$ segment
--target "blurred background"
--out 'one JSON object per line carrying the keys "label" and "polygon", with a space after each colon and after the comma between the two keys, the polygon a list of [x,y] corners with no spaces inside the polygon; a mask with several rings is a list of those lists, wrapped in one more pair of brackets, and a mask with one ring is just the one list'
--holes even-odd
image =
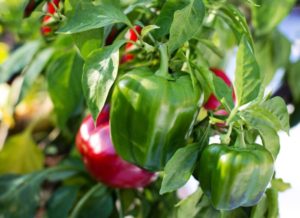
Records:
{"label": "blurred background", "polygon": [[[70,154],[78,157],[73,150],[72,138],[69,134],[79,128],[80,114],[83,110],[83,99],[79,99],[69,108],[72,112],[67,120],[57,122],[55,113],[53,111],[53,103],[57,97],[48,90],[55,83],[46,85],[45,72],[49,70],[48,65],[53,58],[54,49],[65,46],[69,46],[70,42],[63,37],[53,43],[54,34],[50,32],[48,26],[41,27],[44,22],[42,8],[24,19],[23,8],[19,6],[26,1],[12,0],[0,0],[0,108],[0,175],[9,171],[14,172],[30,173],[48,166],[54,166]],[[269,76],[266,94],[283,97],[288,106],[288,110],[291,116],[290,122],[292,127],[289,134],[280,133],[281,150],[276,163],[276,176],[292,186],[279,194],[280,215],[284,218],[296,218],[300,216],[299,198],[300,194],[300,175],[298,167],[300,163],[300,81],[300,1],[297,1],[287,16],[282,16],[278,25],[274,25],[271,29],[264,28],[264,33],[253,30],[255,37],[256,54],[261,69]],[[223,36],[216,34],[215,39],[219,42],[227,42],[219,49],[228,51],[225,55],[224,60],[217,60],[213,57],[209,60],[217,66],[223,67],[233,81],[234,77],[235,57],[237,49],[232,43],[233,33]],[[191,180],[186,186],[179,191],[181,196],[186,196],[194,191],[197,182]],[[249,22],[253,22],[248,8],[239,1],[230,1],[239,5]],[[284,10],[284,4],[274,7],[273,13]],[[24,141],[28,142],[24,150],[18,148]],[[10,150],[1,153],[1,149],[6,146],[10,146]],[[41,46],[38,41],[42,38],[46,44]],[[10,76],[6,78],[4,72],[10,71]],[[56,29],[56,23],[51,23],[51,28]],[[219,33],[227,32],[221,26]],[[78,108],[72,111],[72,107],[78,103]],[[36,57],[37,62],[31,62],[32,57]],[[16,55],[10,56],[15,51],[20,51]],[[27,41],[31,41],[25,47],[23,43]],[[57,127],[64,129],[65,131],[59,131]],[[35,53],[40,49],[39,55]],[[84,180],[86,176],[79,178]],[[25,73],[30,76],[24,77]],[[51,186],[46,188],[55,189]]]}

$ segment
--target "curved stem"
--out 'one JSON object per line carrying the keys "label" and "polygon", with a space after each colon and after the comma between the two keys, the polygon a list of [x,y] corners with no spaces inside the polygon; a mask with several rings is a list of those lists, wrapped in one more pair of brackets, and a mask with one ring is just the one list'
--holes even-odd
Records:
{"label": "curved stem", "polygon": [[119,217],[122,218],[124,217],[123,206],[122,200],[121,196],[120,191],[118,188],[116,191],[117,197],[120,203],[120,208],[118,210]]}
{"label": "curved stem", "polygon": [[168,57],[167,46],[165,44],[161,44],[159,45],[160,59],[160,67],[156,73],[155,74],[159,76],[166,77],[166,78],[169,77],[168,70]]}
{"label": "curved stem", "polygon": [[245,139],[245,135],[244,132],[243,125],[241,125],[241,134],[240,138],[241,136],[240,142],[240,144],[241,142],[240,147],[244,148],[248,147],[246,145]]}

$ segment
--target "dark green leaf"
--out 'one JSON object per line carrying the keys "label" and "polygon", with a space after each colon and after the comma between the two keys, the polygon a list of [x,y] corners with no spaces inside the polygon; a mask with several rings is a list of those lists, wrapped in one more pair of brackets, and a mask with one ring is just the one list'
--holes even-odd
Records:
{"label": "dark green leaf", "polygon": [[196,143],[184,147],[177,150],[176,152],[169,161],[168,161],[164,170],[164,175],[161,188],[160,190],[160,194],[165,194],[163,193],[171,192],[176,190],[185,184],[191,176],[200,151],[200,144]]}
{"label": "dark green leaf", "polygon": [[190,3],[190,0],[167,0],[165,4],[163,6],[158,17],[157,18],[155,22],[155,25],[159,26],[160,28],[155,31],[154,34],[157,37],[162,37],[168,34],[170,30],[171,25],[173,21],[175,11],[183,9],[186,6]]}
{"label": "dark green leaf", "polygon": [[82,58],[87,59],[88,55],[93,51],[100,48],[104,45],[104,32],[103,28],[98,28],[100,29],[95,29],[87,31],[74,34],[73,33],[73,37],[75,44],[79,50],[82,57]]}
{"label": "dark green leaf", "polygon": [[236,66],[235,79],[235,87],[237,100],[237,104],[240,106],[254,100],[259,94],[261,87],[261,77],[259,68],[252,50],[250,45],[246,37],[242,37],[237,54]]}
{"label": "dark green leaf", "polygon": [[28,64],[29,64],[33,57],[40,47],[40,42],[38,41],[33,41],[25,44],[13,52],[9,58],[0,66],[0,83],[6,82],[11,76],[20,71]]}
{"label": "dark green leaf", "polygon": [[267,33],[273,30],[288,14],[293,7],[296,1],[297,0],[254,0],[254,1],[256,5],[252,5],[252,19],[256,35],[262,35]]}
{"label": "dark green leaf", "polygon": [[78,190],[78,187],[66,186],[62,186],[55,191],[52,196],[49,200],[47,204],[47,212],[48,218],[68,217],[69,212],[71,209],[76,199]]}
{"label": "dark green leaf", "polygon": [[287,73],[289,86],[291,90],[293,98],[295,102],[300,102],[300,90],[299,86],[300,82],[300,61],[297,62],[292,64],[289,69]]}
{"label": "dark green leaf", "polygon": [[45,49],[36,55],[36,56],[25,71],[24,72],[25,74],[24,79],[22,85],[21,92],[19,97],[19,101],[21,101],[26,95],[28,91],[31,87],[34,82],[38,76],[43,70],[51,57],[53,53],[53,49],[49,48],[48,48],[46,49]]}
{"label": "dark green leaf", "polygon": [[123,12],[118,8],[110,4],[104,4],[96,5],[89,1],[83,1],[78,4],[74,14],[69,18],[67,18],[66,24],[58,30],[58,33],[62,33],[69,34],[87,31],[88,30],[95,29],[107,26],[112,24],[119,23],[124,23],[130,26],[132,26],[130,22]]}
{"label": "dark green leaf", "polygon": [[69,166],[58,166],[53,168],[49,168],[45,170],[29,174],[22,176],[18,176],[10,175],[0,176],[0,216],[12,218],[30,218],[35,217],[37,208],[39,204],[40,198],[40,187],[43,181],[50,175],[55,174],[59,172],[65,171],[74,171],[75,169]]}
{"label": "dark green leaf", "polygon": [[59,127],[67,133],[69,132],[66,126],[68,120],[76,111],[83,103],[83,97],[81,83],[83,63],[82,59],[74,51],[70,51],[59,55],[52,61],[47,71],[48,90],[53,103]]}
{"label": "dark green leaf", "polygon": [[113,84],[117,76],[118,69],[119,63],[119,49],[126,41],[118,41],[110,46],[105,47],[94,51],[88,58],[84,66],[84,71],[82,81],[83,91],[89,108],[95,120],[105,103],[106,99]]}
{"label": "dark green leaf", "polygon": [[170,36],[168,44],[168,49],[170,54],[178,48],[184,43],[189,40],[193,38],[193,37],[199,30],[201,28],[205,13],[205,9],[202,0],[190,0],[190,3],[182,9],[178,10],[174,13],[174,18],[170,28]]}
{"label": "dark green leaf", "polygon": [[38,173],[30,174],[23,176],[0,176],[0,206],[1,204],[0,211],[0,216],[4,217],[15,218],[30,218],[35,217],[36,210],[40,198],[39,193],[41,183],[46,176],[44,172]]}
{"label": "dark green leaf", "polygon": [[113,201],[111,196],[109,192],[105,187],[100,184],[97,184],[88,191],[80,200],[76,205],[72,212],[70,216],[70,218],[94,218],[97,213],[101,218],[105,218],[109,217],[112,211],[113,207]]}

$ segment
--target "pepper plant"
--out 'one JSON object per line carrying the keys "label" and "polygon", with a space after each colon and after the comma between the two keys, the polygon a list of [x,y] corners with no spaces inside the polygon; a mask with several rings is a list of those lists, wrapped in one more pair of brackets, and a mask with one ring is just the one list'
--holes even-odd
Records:
{"label": "pepper plant", "polygon": [[[296,4],[295,0],[240,1],[236,0],[60,0],[33,0],[11,1],[0,1],[1,38],[11,49],[11,53],[1,65],[0,79],[1,89],[8,93],[0,109],[1,128],[0,155],[0,217],[159,217],[249,217],[253,218],[278,217],[278,192],[288,189],[289,185],[276,176],[275,162],[280,150],[279,131],[289,132],[290,123],[298,123],[298,91],[295,74],[298,63],[290,63],[291,42],[276,28]],[[285,104],[291,102],[279,91],[266,92],[266,88],[279,68],[284,69],[296,110],[290,117]],[[184,199],[179,198],[178,191],[192,176],[200,182],[196,191]],[[236,59],[234,71],[225,73],[231,59]],[[212,137],[218,138],[218,143],[212,143]]]}

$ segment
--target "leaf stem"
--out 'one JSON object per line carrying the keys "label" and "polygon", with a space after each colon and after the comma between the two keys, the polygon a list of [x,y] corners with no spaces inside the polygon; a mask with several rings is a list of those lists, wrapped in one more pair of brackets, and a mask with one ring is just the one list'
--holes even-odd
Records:
{"label": "leaf stem", "polygon": [[235,116],[238,111],[239,107],[237,104],[231,112],[227,120],[226,119],[226,124],[229,125],[229,124]]}

